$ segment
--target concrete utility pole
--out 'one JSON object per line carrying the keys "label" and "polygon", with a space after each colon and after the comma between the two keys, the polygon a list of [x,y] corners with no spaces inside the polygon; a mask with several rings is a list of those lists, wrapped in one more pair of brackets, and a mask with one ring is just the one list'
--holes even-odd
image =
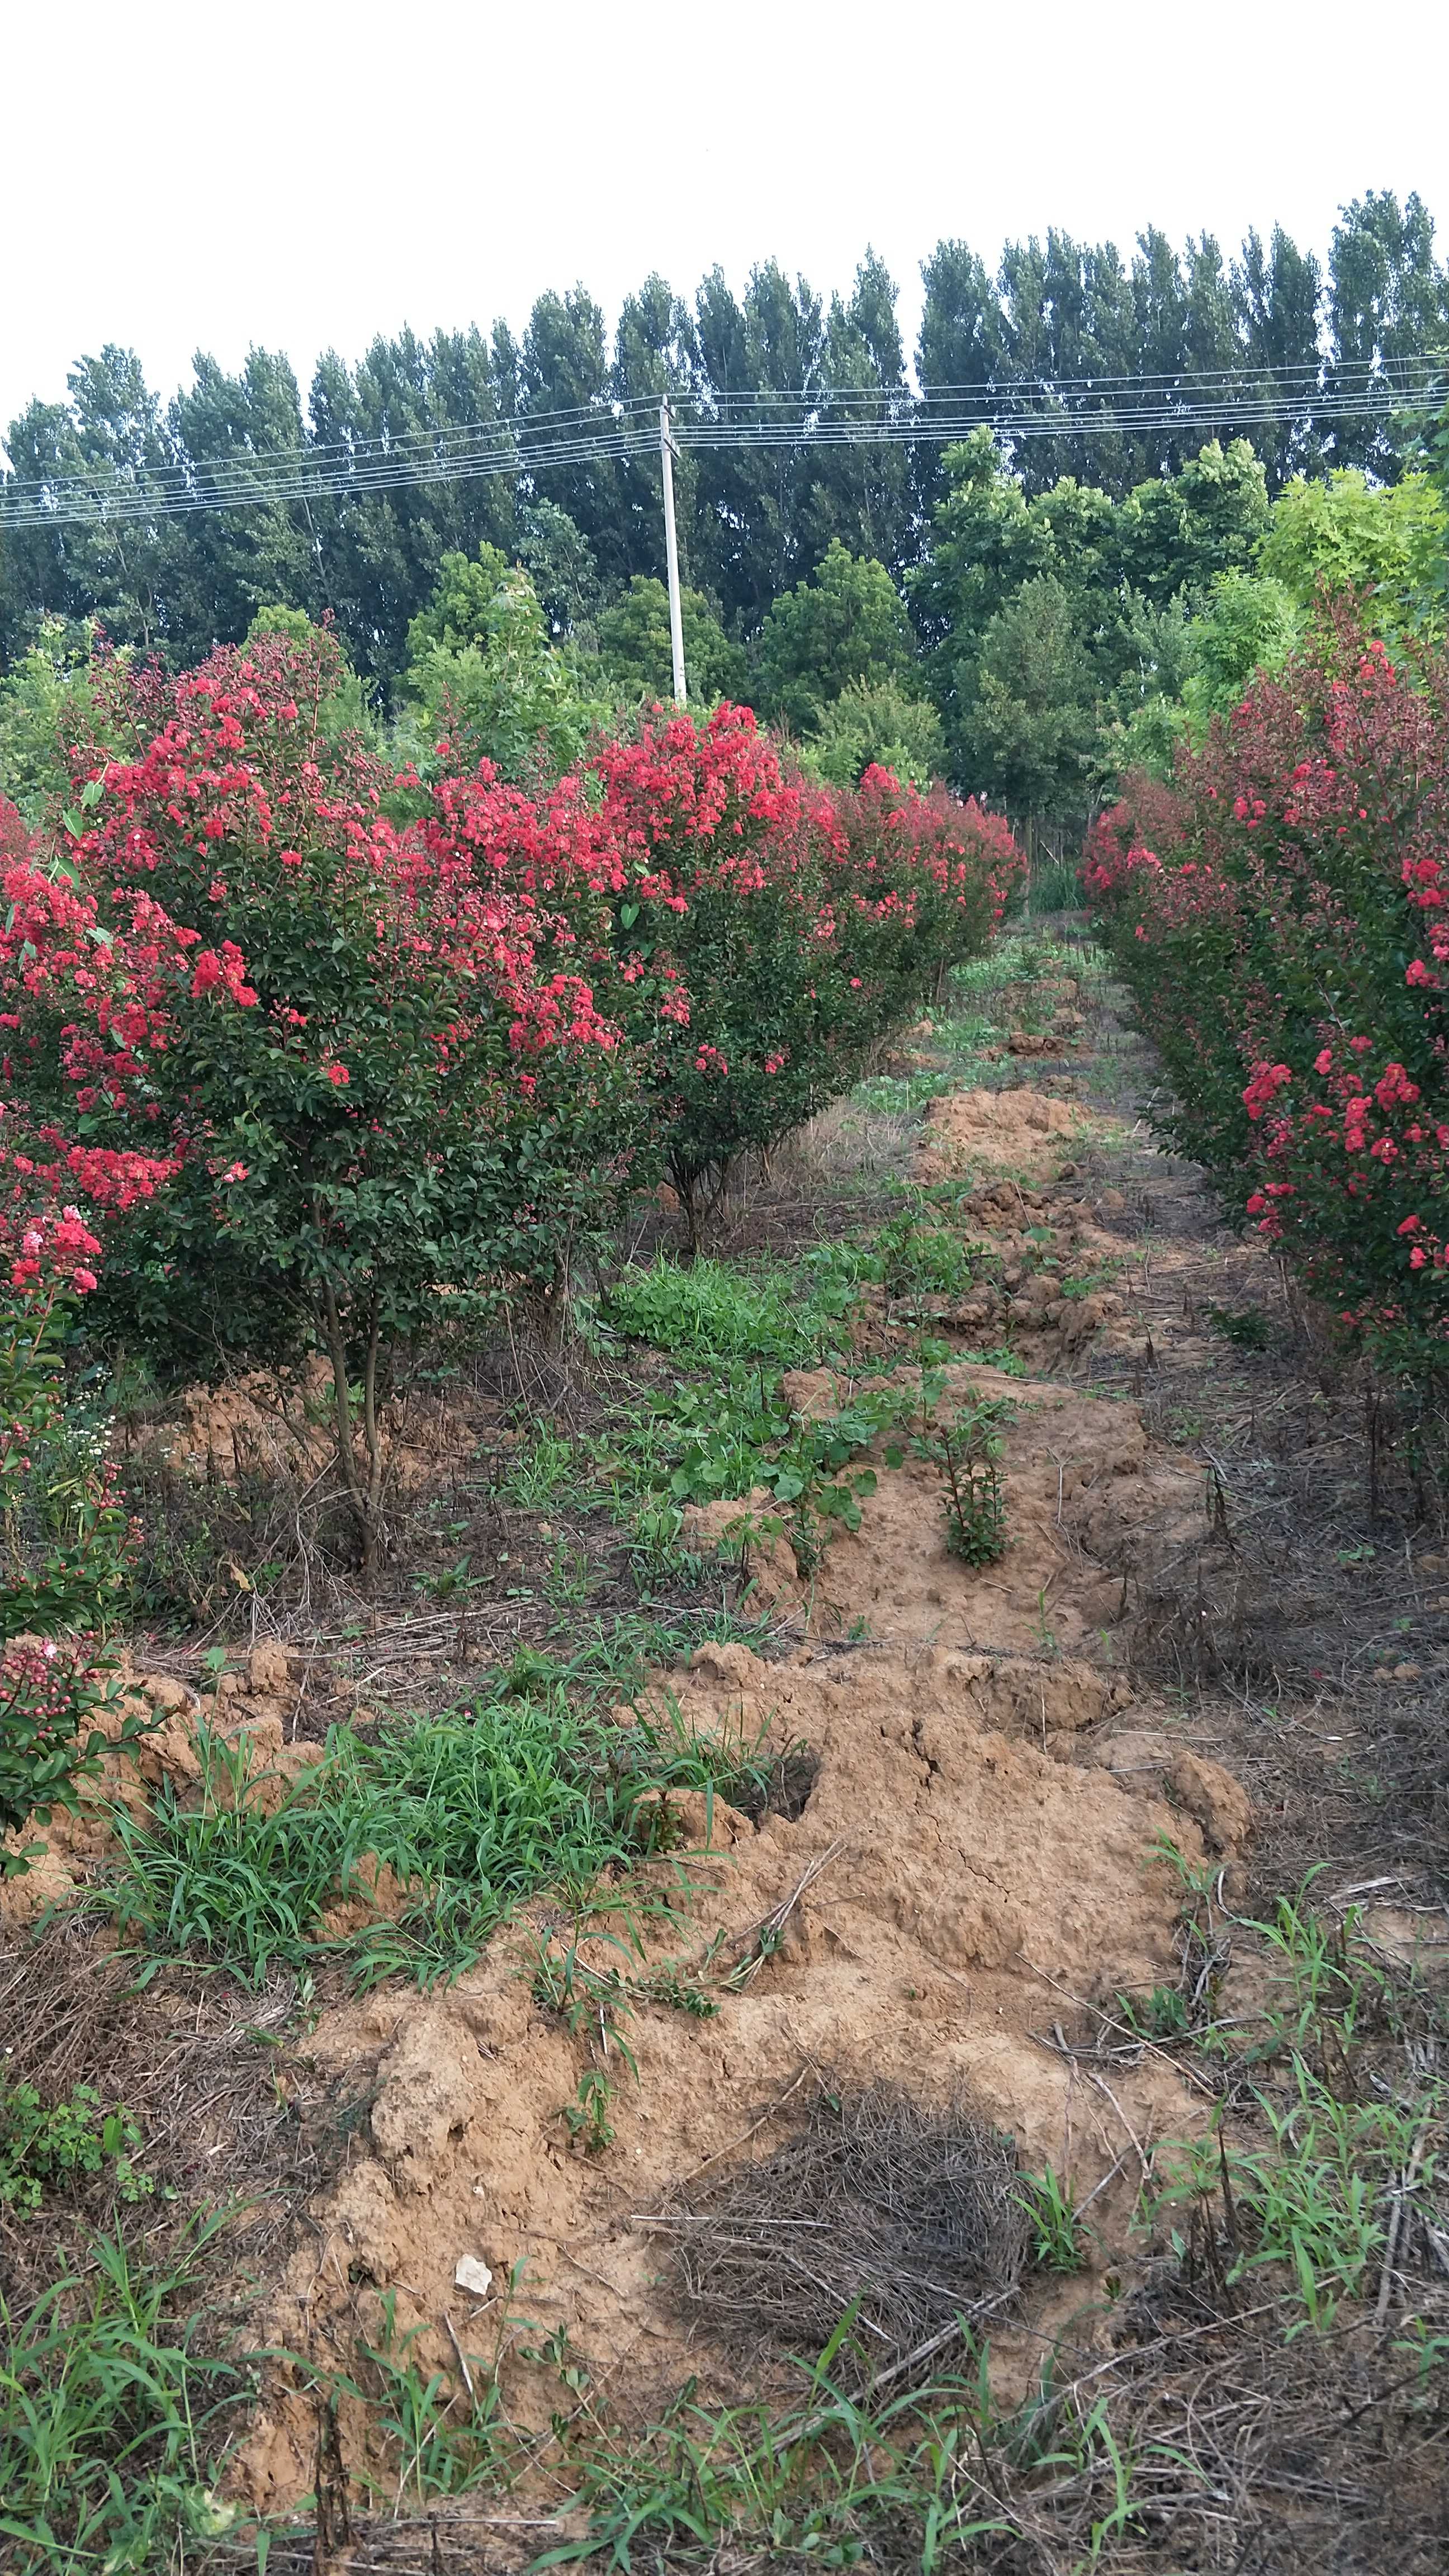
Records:
{"label": "concrete utility pole", "polygon": [[681,709],[687,704],[687,697],[682,625],[682,612],[675,517],[672,463],[676,451],[672,437],[670,408],[667,395],[660,405],[661,456],[674,697]]}

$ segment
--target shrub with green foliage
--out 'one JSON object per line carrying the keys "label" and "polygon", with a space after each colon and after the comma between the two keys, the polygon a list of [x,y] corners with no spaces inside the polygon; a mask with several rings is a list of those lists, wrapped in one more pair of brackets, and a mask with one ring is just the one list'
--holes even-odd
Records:
{"label": "shrub with green foliage", "polygon": [[1260,677],[1230,718],[1216,720],[1201,751],[1180,753],[1170,788],[1143,781],[1092,832],[1084,872],[1120,967],[1165,1058],[1176,1094],[1170,1130],[1354,1335],[1413,1379],[1449,1360],[1449,1095],[1445,1079],[1445,994],[1449,982],[1449,654],[1408,647],[1397,661],[1341,601],[1277,678]]}
{"label": "shrub with green foliage", "polygon": [[0,799],[12,800],[31,827],[40,824],[49,806],[62,799],[70,783],[64,746],[88,717],[90,697],[87,644],[63,618],[47,617],[42,619],[35,639],[0,679]]}
{"label": "shrub with green foliage", "polygon": [[137,2171],[134,2159],[141,2146],[141,2130],[122,2106],[105,2111],[93,2086],[78,2085],[67,2100],[46,2106],[34,2086],[0,2081],[0,2204],[22,2212],[35,2212],[49,2192],[108,2173],[118,2199],[136,2202],[152,2190],[151,2179]]}
{"label": "shrub with green foliage", "polygon": [[[668,593],[658,578],[635,575],[625,596],[603,612],[598,622],[599,657],[610,680],[630,698],[667,702],[673,696],[673,668]],[[702,594],[685,586],[680,595],[687,688],[690,702],[707,708],[720,700],[740,700],[746,691],[747,663],[744,651],[728,637]]]}
{"label": "shrub with green foliage", "polygon": [[488,759],[506,780],[555,780],[579,760],[591,736],[611,712],[601,697],[587,695],[571,656],[553,642],[531,577],[486,543],[472,559],[454,552],[443,555],[432,601],[409,625],[409,661],[402,688],[420,737],[412,747],[419,767],[430,771],[438,759],[456,769]]}
{"label": "shrub with green foliage", "polygon": [[867,770],[878,765],[918,789],[926,790],[942,777],[945,766],[945,739],[938,712],[928,699],[913,694],[901,680],[867,678],[849,683],[824,709],[804,751],[809,763],[830,784],[845,789],[856,787]]}
{"label": "shrub with green foliage", "polygon": [[1301,612],[1311,611],[1321,591],[1357,599],[1368,632],[1395,642],[1408,632],[1430,629],[1443,610],[1442,569],[1449,546],[1449,510],[1430,476],[1411,471],[1392,484],[1371,484],[1357,467],[1332,472],[1324,479],[1295,478],[1277,499],[1257,553],[1261,574],[1280,583]]}

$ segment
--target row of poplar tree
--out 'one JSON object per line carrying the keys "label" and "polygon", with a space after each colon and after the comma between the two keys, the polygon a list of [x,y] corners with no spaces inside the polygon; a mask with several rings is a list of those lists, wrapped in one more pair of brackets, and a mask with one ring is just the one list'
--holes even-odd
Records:
{"label": "row of poplar tree", "polygon": [[[256,349],[236,375],[198,354],[191,386],[163,404],[132,353],[111,347],[77,363],[67,403],[34,403],[7,433],[13,483],[85,470],[146,487],[189,463],[419,437],[467,424],[519,420],[671,394],[683,419],[748,391],[802,393],[820,408],[864,394],[902,422],[912,413],[896,288],[878,259],[868,255],[848,297],[828,301],[769,263],[736,296],[717,270],[688,302],[655,276],[625,302],[611,340],[601,308],[583,289],[539,296],[526,328],[379,338],[355,367],[324,355],[305,400],[284,356]],[[1131,258],[1057,234],[1007,246],[995,274],[962,242],[942,242],[927,260],[914,376],[918,388],[1047,388],[1093,376],[1144,381],[1190,398],[1196,377],[1238,370],[1246,395],[1282,368],[1313,379],[1322,397],[1250,428],[1272,495],[1294,474],[1357,465],[1392,478],[1395,460],[1382,420],[1327,417],[1345,372],[1420,356],[1449,342],[1449,272],[1435,260],[1432,220],[1420,200],[1382,192],[1344,211],[1324,266],[1278,230],[1228,260],[1207,234],[1178,248],[1148,229]],[[658,460],[647,457],[559,466],[523,485],[480,479],[94,528],[7,530],[0,565],[0,660],[24,648],[39,616],[99,617],[116,639],[157,645],[178,664],[244,632],[257,604],[282,598],[316,616],[329,608],[360,672],[390,678],[404,665],[409,624],[431,594],[443,554],[491,542],[529,566],[556,631],[587,621],[634,576],[662,570]],[[757,633],[771,601],[816,565],[833,537],[899,574],[923,552],[941,483],[940,447],[919,443],[687,452],[677,479],[686,574],[737,640]],[[1147,478],[1176,471],[1202,445],[1201,432],[1165,419],[1149,432],[1072,434],[1023,443],[1014,463],[1028,493],[1067,475],[1121,498]]]}

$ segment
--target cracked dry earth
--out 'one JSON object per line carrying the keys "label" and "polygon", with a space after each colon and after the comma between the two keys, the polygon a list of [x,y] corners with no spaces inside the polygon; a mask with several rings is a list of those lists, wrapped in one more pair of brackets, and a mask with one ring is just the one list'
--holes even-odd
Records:
{"label": "cracked dry earth", "polygon": [[[707,1644],[651,1694],[703,1731],[808,1752],[809,1795],[759,1819],[673,1792],[677,1845],[643,1874],[675,1909],[650,1950],[682,1976],[720,1974],[710,2019],[635,1997],[626,2028],[635,2073],[613,2052],[612,2145],[595,2157],[572,2150],[562,2115],[598,2045],[534,1999],[539,1947],[560,1958],[577,1931],[536,1905],[455,1988],[427,1995],[392,1987],[326,2012],[303,2045],[318,2082],[367,2100],[351,2163],[317,2200],[265,2320],[268,2343],[333,2370],[377,2336],[385,2299],[423,2366],[456,2377],[458,2349],[490,2355],[566,2332],[611,2410],[643,2421],[693,2374],[706,2398],[738,2391],[738,2368],[689,2328],[658,2217],[687,2185],[779,2144],[805,2087],[895,2080],[928,2101],[967,2088],[985,2115],[1016,2136],[1023,2166],[1056,2168],[1092,2206],[1094,2273],[1033,2286],[992,2335],[1001,2391],[1025,2389],[1061,2329],[1091,2344],[1107,2269],[1128,2287],[1145,2257],[1128,2229],[1151,2143],[1199,2128],[1205,2107],[1170,2060],[1148,2049],[1106,2083],[1063,2040],[1081,2006],[1174,1980],[1178,1884],[1156,1847],[1169,1838],[1191,1865],[1220,1864],[1239,1887],[1253,1812],[1240,1782],[1133,1670],[1134,1642],[1169,1602],[1214,1600],[1222,1587],[1202,1461],[1150,1433],[1139,1397],[1150,1330],[1130,1291],[1064,1301],[1025,1282],[1013,1312],[1027,1377],[962,1360],[945,1370],[947,1391],[1011,1397],[1005,1456],[1008,1544],[999,1565],[974,1571],[946,1552],[940,1483],[926,1464],[880,1465],[858,1532],[837,1538],[806,1582],[782,1541],[754,1571],[776,1618],[768,1653]],[[1121,1126],[1073,1102],[1070,1073],[1053,1089],[948,1095],[923,1130],[921,1170],[985,1168],[959,1221],[1011,1260],[1033,1226],[1081,1271],[1122,1248],[1100,1222],[1087,1161],[1122,1145]],[[233,2475],[253,2507],[280,2512],[313,2488],[319,2426],[307,2368],[275,2365]],[[505,2400],[523,2422],[549,2400],[522,2359],[504,2361]],[[344,2395],[336,2416],[343,2464],[367,2467],[366,2411]],[[823,1371],[787,1381],[798,1409],[830,1409],[841,1390]],[[620,1958],[604,1915],[580,1953],[604,1975]],[[1103,1393],[1082,1382],[1088,1356],[1122,1383]]]}

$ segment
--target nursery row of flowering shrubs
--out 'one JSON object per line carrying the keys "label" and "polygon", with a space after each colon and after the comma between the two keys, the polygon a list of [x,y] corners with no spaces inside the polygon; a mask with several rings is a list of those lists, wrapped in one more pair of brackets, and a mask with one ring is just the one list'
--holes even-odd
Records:
{"label": "nursery row of flowering shrubs", "polygon": [[1174,1137],[1211,1172],[1226,1198],[1290,1260],[1311,1292],[1380,1362],[1412,1374],[1449,1363],[1449,658],[1441,648],[1389,651],[1364,637],[1351,605],[1325,610],[1306,647],[1274,678],[1261,677],[1199,751],[1180,754],[1170,787],[1138,779],[1089,835],[1082,878],[1175,1088]]}
{"label": "nursery row of flowering shrubs", "polygon": [[324,1351],[335,1387],[339,1457],[369,1574],[378,1548],[384,1452],[376,1423],[396,1354],[521,1296],[552,1298],[580,1246],[606,1228],[626,1195],[668,1173],[691,1217],[708,1182],[745,1149],[760,1151],[848,1086],[941,970],[986,944],[1021,862],[1005,823],[939,793],[922,797],[877,769],[849,796],[791,778],[747,711],[725,707],[703,724],[660,712],[536,796],[501,782],[487,762],[429,785],[330,735],[323,715],[341,670],[326,635],[225,650],[181,678],[112,661],[99,669],[95,741],[75,746],[73,801],[50,833],[2,847],[0,1211],[11,1301],[85,1302],[94,1329],[181,1377]]}

